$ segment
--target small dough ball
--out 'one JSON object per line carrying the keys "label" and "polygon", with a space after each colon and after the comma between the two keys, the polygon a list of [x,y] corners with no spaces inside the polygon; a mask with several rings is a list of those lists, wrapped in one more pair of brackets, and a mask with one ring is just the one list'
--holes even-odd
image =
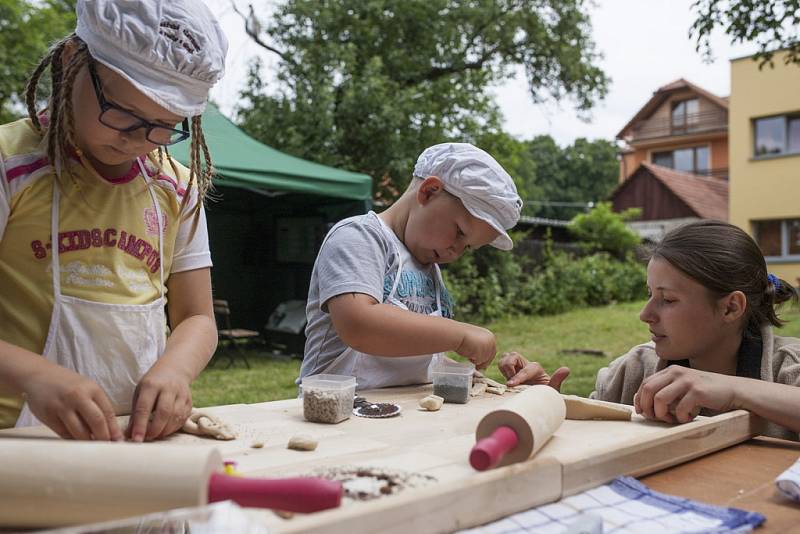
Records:
{"label": "small dough ball", "polygon": [[250,446],[251,446],[251,448],[259,449],[264,447],[264,442],[262,441],[260,441],[256,440],[258,441],[253,441]]}
{"label": "small dough ball", "polygon": [[419,403],[420,408],[429,411],[438,411],[442,406],[444,402],[444,398],[436,395],[428,395],[420,400]]}
{"label": "small dough ball", "polygon": [[298,434],[291,437],[287,445],[287,448],[300,451],[312,451],[316,449],[318,444],[318,441],[308,434]]}

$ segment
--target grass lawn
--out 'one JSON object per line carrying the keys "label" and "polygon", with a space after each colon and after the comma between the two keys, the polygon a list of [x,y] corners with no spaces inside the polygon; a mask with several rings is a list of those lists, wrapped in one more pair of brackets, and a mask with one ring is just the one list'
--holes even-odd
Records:
{"label": "grass lawn", "polygon": [[[562,365],[570,367],[572,372],[562,388],[562,392],[587,396],[593,389],[597,370],[635,345],[647,341],[649,336],[646,326],[638,320],[638,314],[644,302],[635,302],[583,309],[549,317],[520,317],[503,320],[487,326],[497,335],[499,353],[515,350],[541,363],[549,372]],[[216,367],[208,367],[192,386],[195,406],[261,402],[295,397],[296,393],[294,381],[299,372],[300,360],[277,358],[258,350],[249,350],[248,355],[252,368],[247,370],[241,360],[237,359],[235,365],[226,370],[227,359],[222,357]],[[780,331],[781,335],[800,337],[800,312],[791,309],[782,315],[789,323]],[[559,354],[564,349],[590,349],[603,351],[606,356],[595,356]],[[492,363],[488,375],[494,378],[502,379],[496,365]]]}

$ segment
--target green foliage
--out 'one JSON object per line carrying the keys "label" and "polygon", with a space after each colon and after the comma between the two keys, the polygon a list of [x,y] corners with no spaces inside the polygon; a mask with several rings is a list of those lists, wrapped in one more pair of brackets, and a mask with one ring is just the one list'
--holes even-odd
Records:
{"label": "green foliage", "polygon": [[[529,196],[528,200],[539,200],[563,202],[586,203],[606,199],[617,185],[619,173],[619,164],[617,160],[617,149],[614,143],[604,140],[589,141],[582,138],[576,139],[573,144],[561,149],[550,136],[539,136],[526,142],[530,159],[535,162],[535,181],[541,189],[541,197]],[[581,207],[529,204],[525,209],[525,214],[564,220],[570,220]]]}
{"label": "green foliage", "polygon": [[286,0],[279,5],[270,24],[256,25],[266,29],[255,32],[256,42],[279,55],[276,86],[267,88],[260,77],[260,66],[254,63],[238,116],[247,132],[268,144],[301,157],[370,174],[379,185],[388,176],[395,188],[402,190],[410,176],[416,156],[427,146],[446,140],[474,140],[483,132],[499,131],[500,116],[489,89],[510,75],[516,65],[524,68],[533,100],[572,99],[580,110],[587,110],[606,93],[608,79],[598,67],[584,0],[544,0],[536,3],[513,0],[476,0],[468,3],[455,0]]}
{"label": "green foliage", "polygon": [[24,103],[24,91],[29,75],[47,51],[49,44],[73,31],[75,26],[75,0],[50,0],[35,2],[20,0],[0,0],[0,123],[6,123],[26,114]]}
{"label": "green foliage", "polygon": [[534,266],[526,257],[485,247],[477,251],[469,252],[445,269],[444,274],[447,286],[455,302],[456,319],[484,324],[505,317],[517,315],[552,315],[585,306],[596,306],[639,299],[646,297],[646,268],[629,254],[619,259],[604,251],[580,257],[547,248],[543,259]]}
{"label": "green foliage", "polygon": [[797,29],[800,24],[800,2],[796,0],[696,0],[692,6],[698,15],[690,30],[690,34],[697,39],[696,50],[702,53],[707,61],[713,60],[710,40],[715,29],[720,28],[729,36],[732,44],[750,42],[755,42],[760,49],[753,59],[761,61],[760,68],[766,64],[773,65],[772,58],[775,51],[781,49],[788,49],[785,64],[793,62],[800,67],[800,41]]}
{"label": "green foliage", "polygon": [[641,241],[639,236],[625,225],[625,221],[638,217],[641,213],[640,208],[630,208],[621,213],[615,213],[610,202],[601,202],[588,213],[580,214],[573,218],[568,228],[570,232],[582,242],[589,251],[606,251],[621,257],[635,248]]}

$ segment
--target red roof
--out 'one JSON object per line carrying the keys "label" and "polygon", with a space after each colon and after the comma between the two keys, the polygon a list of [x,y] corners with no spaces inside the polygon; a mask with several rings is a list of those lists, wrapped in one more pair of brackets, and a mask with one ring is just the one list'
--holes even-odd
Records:
{"label": "red roof", "polygon": [[[645,170],[664,185],[701,218],[728,221],[728,181],[675,170],[646,162],[642,162],[640,168]],[[616,190],[612,195],[616,195],[627,183],[636,178],[637,171]]]}
{"label": "red roof", "polygon": [[629,128],[639,121],[648,117],[664,102],[668,96],[674,92],[688,89],[704,97],[718,106],[727,110],[729,106],[728,97],[720,97],[682,78],[658,88],[649,100],[621,130],[617,135],[617,139],[622,139]]}

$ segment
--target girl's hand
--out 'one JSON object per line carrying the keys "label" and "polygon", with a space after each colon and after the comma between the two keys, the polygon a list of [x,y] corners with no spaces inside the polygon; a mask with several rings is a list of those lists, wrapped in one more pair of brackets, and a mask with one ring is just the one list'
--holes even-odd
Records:
{"label": "girl's hand", "polygon": [[149,441],[166,437],[180,429],[191,413],[192,403],[190,384],[191,380],[163,365],[159,367],[157,363],[146,373],[137,386],[134,394],[132,414],[125,434],[134,442]]}
{"label": "girl's hand", "polygon": [[634,397],[634,405],[636,412],[652,420],[657,420],[673,423],[684,423],[693,420],[703,408],[719,412],[725,412],[737,408],[736,377],[696,370],[676,365],[672,365],[645,379]]}
{"label": "girl's hand", "polygon": [[124,437],[117,422],[112,404],[107,395],[97,383],[70,370],[57,365],[50,365],[46,372],[37,372],[24,386],[23,390],[30,409],[37,418],[61,437],[67,439],[121,441]]}
{"label": "girl's hand", "polygon": [[551,377],[538,362],[530,362],[517,352],[510,352],[503,355],[498,365],[501,372],[507,379],[507,385],[512,387],[520,384],[535,385],[549,385],[559,391],[562,383],[569,375],[570,369],[566,367],[561,367],[554,372]]}

